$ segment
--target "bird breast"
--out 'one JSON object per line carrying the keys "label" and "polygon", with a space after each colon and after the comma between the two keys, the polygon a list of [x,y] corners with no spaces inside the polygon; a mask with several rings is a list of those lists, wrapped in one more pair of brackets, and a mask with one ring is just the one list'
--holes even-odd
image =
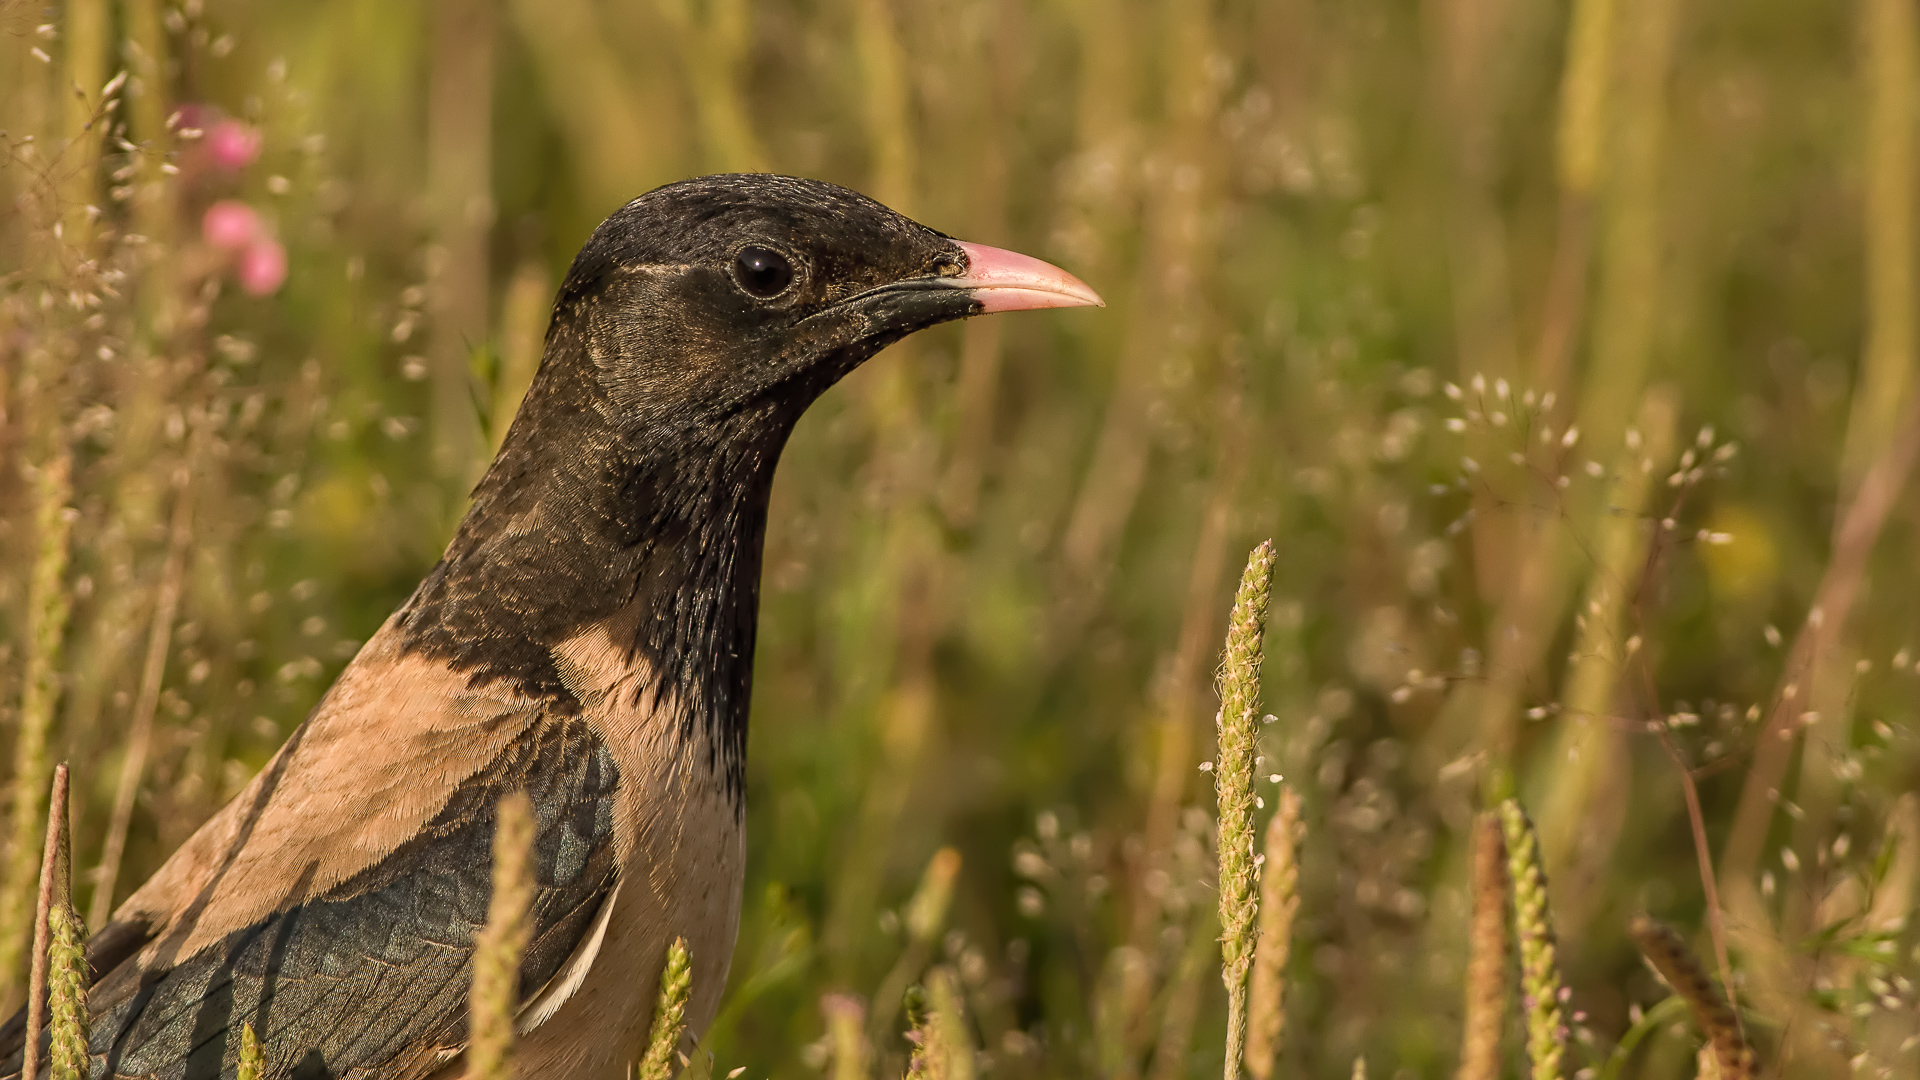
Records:
{"label": "bird breast", "polygon": [[633,653],[628,618],[617,616],[579,632],[552,650],[563,679],[614,757],[621,779],[616,799],[615,840],[620,876],[602,932],[590,935],[578,954],[559,979],[579,983],[562,1001],[538,1003],[552,1015],[525,1034],[515,1063],[518,1075],[591,1080],[624,1078],[646,1034],[668,945],[676,936],[686,939],[693,975],[687,1014],[689,1039],[702,1032],[716,1014],[737,931],[745,873],[740,812],[729,794],[708,724],[686,724],[672,694],[657,694],[647,664]]}

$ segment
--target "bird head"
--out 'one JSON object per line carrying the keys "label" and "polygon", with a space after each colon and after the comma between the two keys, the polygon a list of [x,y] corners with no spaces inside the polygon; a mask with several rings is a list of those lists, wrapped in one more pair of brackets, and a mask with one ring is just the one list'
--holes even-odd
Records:
{"label": "bird head", "polygon": [[506,678],[530,696],[572,701],[552,651],[595,625],[626,644],[623,663],[642,661],[648,677],[635,684],[680,707],[686,730],[710,730],[731,791],[739,794],[762,548],[773,474],[783,444],[810,402],[881,348],[921,328],[988,312],[1102,304],[1095,292],[1063,270],[1012,252],[956,241],[850,190],[815,181],[768,175],[724,175],[671,184],[632,201],[598,226],[577,257],[556,299],[543,362],[446,555],[406,609],[407,643],[482,681]]}
{"label": "bird head", "polygon": [[575,260],[556,302],[555,328],[571,323],[580,333],[621,428],[661,432],[714,423],[745,413],[796,415],[821,392],[881,348],[921,328],[977,314],[1033,308],[1100,305],[1100,297],[1070,274],[1036,259],[947,237],[857,193],[825,182],[762,174],[709,176],[668,185],[633,200],[598,227]]}

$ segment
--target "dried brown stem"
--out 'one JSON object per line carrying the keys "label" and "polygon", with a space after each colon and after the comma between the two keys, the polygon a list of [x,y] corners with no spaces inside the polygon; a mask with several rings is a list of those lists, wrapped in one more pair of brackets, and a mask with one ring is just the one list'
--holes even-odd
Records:
{"label": "dried brown stem", "polygon": [[192,468],[183,466],[176,477],[176,494],[169,535],[169,546],[156,596],[145,657],[124,759],[87,918],[88,926],[105,926],[112,912],[114,893],[140,784],[151,747],[153,731],[174,626],[183,589],[188,548],[192,537],[193,495]]}
{"label": "dried brown stem", "polygon": [[64,827],[68,814],[69,778],[68,765],[61,763],[55,767],[49,802],[48,821],[42,859],[34,924],[21,1080],[37,1080],[39,1065],[38,1043],[46,1024],[51,911],[56,903],[65,903],[68,861],[68,833]]}
{"label": "dried brown stem", "polygon": [[1710,935],[1720,976],[1735,1007],[1733,1015],[1738,1024],[1737,999],[1733,983],[1723,908],[1721,902],[1695,776],[1662,723],[1654,727],[1662,747],[1677,768],[1687,808],[1692,842],[1703,891]]}

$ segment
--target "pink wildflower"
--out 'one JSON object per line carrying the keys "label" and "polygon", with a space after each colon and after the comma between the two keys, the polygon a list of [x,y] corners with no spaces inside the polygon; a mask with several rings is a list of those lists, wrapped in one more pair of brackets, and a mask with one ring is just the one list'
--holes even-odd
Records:
{"label": "pink wildflower", "polygon": [[236,172],[253,163],[259,156],[262,146],[262,136],[257,129],[234,119],[224,119],[215,123],[206,133],[205,146],[210,157],[217,166],[230,172]]}
{"label": "pink wildflower", "polygon": [[264,234],[257,212],[245,202],[229,199],[216,202],[208,208],[203,218],[203,238],[209,246],[221,251],[235,251],[247,248]]}
{"label": "pink wildflower", "polygon": [[238,266],[238,275],[241,286],[249,295],[260,296],[271,295],[279,289],[287,275],[287,253],[278,241],[262,236],[241,253]]}

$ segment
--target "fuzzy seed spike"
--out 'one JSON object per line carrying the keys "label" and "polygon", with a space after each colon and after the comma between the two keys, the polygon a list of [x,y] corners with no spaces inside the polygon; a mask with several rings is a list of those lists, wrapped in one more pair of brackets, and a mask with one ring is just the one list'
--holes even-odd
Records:
{"label": "fuzzy seed spike", "polygon": [[1250,984],[1248,1007],[1249,1016],[1245,1060],[1247,1071],[1258,1080],[1268,1080],[1273,1071],[1285,1022],[1285,968],[1290,951],[1292,925],[1300,903],[1298,895],[1298,847],[1302,833],[1300,796],[1290,785],[1281,787],[1279,805],[1266,830],[1260,892],[1258,937]]}
{"label": "fuzzy seed spike", "polygon": [[905,1036],[911,1048],[904,1080],[935,1080],[939,1075],[939,1065],[934,1051],[936,1035],[932,1016],[928,1007],[928,994],[924,985],[915,985],[909,989],[903,1004],[908,1018],[908,1029]]}
{"label": "fuzzy seed spike", "polygon": [[1506,918],[1508,878],[1500,815],[1488,810],[1477,817],[1473,826],[1472,881],[1473,904],[1466,992],[1464,1034],[1457,1080],[1498,1080],[1500,1073],[1500,1046],[1508,998]]}
{"label": "fuzzy seed spike", "polygon": [[532,804],[525,793],[514,792],[502,799],[498,807],[493,848],[493,890],[487,925],[477,937],[474,961],[470,1040],[468,1048],[468,1075],[475,1080],[507,1080],[512,1075],[511,1062],[520,964],[529,936],[528,914],[534,892],[529,864],[534,830]]}
{"label": "fuzzy seed spike", "polygon": [[1247,984],[1254,953],[1254,925],[1257,903],[1254,887],[1254,776],[1263,639],[1275,559],[1272,541],[1264,541],[1252,551],[1240,582],[1230,616],[1220,678],[1221,709],[1218,720],[1219,761],[1215,771],[1219,821],[1218,844],[1222,971],[1229,1007],[1224,1080],[1237,1080],[1243,1055],[1247,1028]]}
{"label": "fuzzy seed spike", "polygon": [[247,1023],[242,1026],[240,1055],[236,1073],[235,1080],[263,1080],[265,1064],[263,1051],[252,1023]]}
{"label": "fuzzy seed spike", "polygon": [[1516,937],[1520,950],[1531,1080],[1562,1080],[1566,1035],[1560,1001],[1562,983],[1557,965],[1556,948],[1546,896],[1546,881],[1539,856],[1535,829],[1517,800],[1508,798],[1500,807],[1512,887]]}
{"label": "fuzzy seed spike", "polygon": [[51,1035],[50,1074],[55,1080],[84,1080],[89,1074],[89,1041],[87,997],[86,932],[81,918],[69,903],[56,903],[50,912],[48,962],[49,1025]]}
{"label": "fuzzy seed spike", "polygon": [[35,919],[32,841],[41,828],[41,794],[48,763],[47,745],[60,693],[63,644],[72,602],[65,577],[69,561],[72,520],[67,507],[73,496],[71,456],[62,448],[40,465],[34,479],[34,530],[37,542],[28,585],[26,639],[27,653],[14,741],[14,762],[10,796],[10,838],[4,873],[0,873],[0,999],[17,992],[16,975],[20,947],[35,935],[33,966],[37,969],[46,948]]}
{"label": "fuzzy seed spike", "polygon": [[1674,991],[1687,1004],[1702,1032],[1708,1037],[1713,1059],[1717,1062],[1719,1080],[1750,1080],[1760,1072],[1757,1059],[1742,1033],[1737,1017],[1691,950],[1673,929],[1643,913],[1633,917],[1628,924],[1629,934],[1649,962]]}
{"label": "fuzzy seed spike", "polygon": [[646,1048],[635,1073],[637,1080],[671,1080],[674,1072],[673,1061],[685,1024],[685,1010],[689,998],[691,981],[690,959],[684,938],[676,937],[670,946],[660,980],[660,990]]}

